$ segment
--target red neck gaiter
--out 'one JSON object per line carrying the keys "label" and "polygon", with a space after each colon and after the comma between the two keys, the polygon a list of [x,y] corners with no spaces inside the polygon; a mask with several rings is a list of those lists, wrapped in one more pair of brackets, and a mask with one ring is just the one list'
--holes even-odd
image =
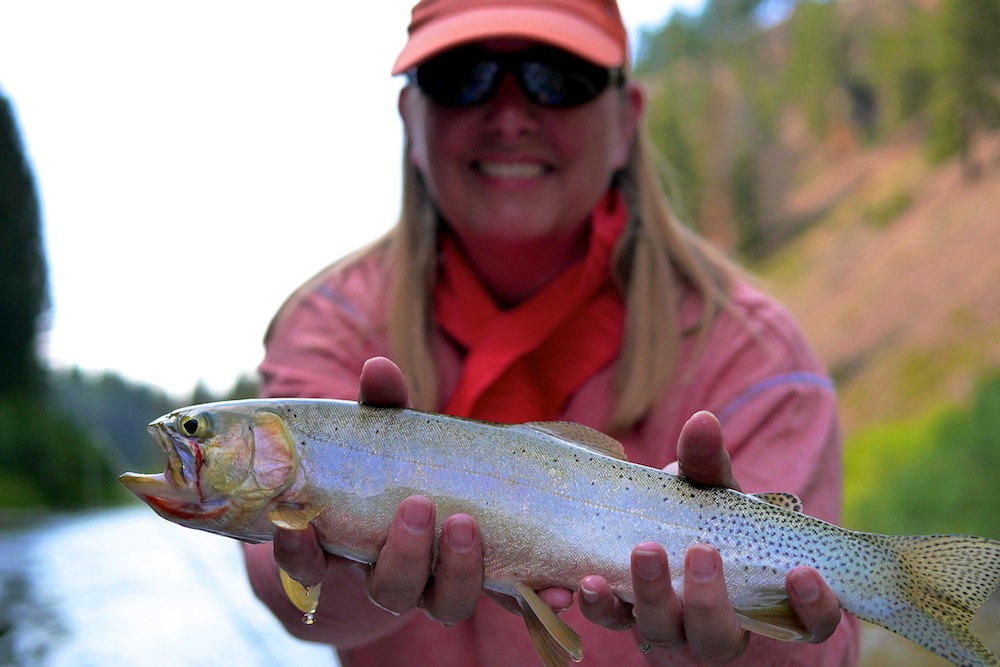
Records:
{"label": "red neck gaiter", "polygon": [[608,365],[619,353],[624,325],[625,308],[621,294],[611,280],[610,261],[614,245],[624,229],[627,215],[624,199],[616,189],[601,198],[591,215],[591,232],[587,254],[528,299],[511,310],[500,310],[451,234],[442,234],[441,249],[442,263],[433,295],[435,316],[443,331],[466,350],[458,385],[443,411],[448,414],[507,423],[556,419],[575,390],[591,376]]}

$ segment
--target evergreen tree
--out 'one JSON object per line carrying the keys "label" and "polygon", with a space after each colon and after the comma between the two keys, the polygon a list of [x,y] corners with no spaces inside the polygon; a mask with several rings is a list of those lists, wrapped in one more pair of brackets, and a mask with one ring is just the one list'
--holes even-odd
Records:
{"label": "evergreen tree", "polygon": [[972,161],[971,140],[975,131],[1000,125],[1000,104],[996,92],[1000,75],[1000,0],[945,0],[939,8],[940,13],[934,96],[931,108],[930,152],[933,159],[943,159],[956,154],[961,156],[969,174],[974,174],[977,170]]}
{"label": "evergreen tree", "polygon": [[12,106],[7,99],[0,93],[0,396],[41,391],[42,375],[36,351],[36,339],[42,316],[47,310],[46,270],[41,241],[40,208],[33,177],[24,153]]}
{"label": "evergreen tree", "polygon": [[830,94],[837,86],[843,69],[839,26],[836,3],[811,1],[798,3],[789,23],[789,46],[791,54],[786,71],[787,98],[794,101],[802,111],[809,127],[816,137],[824,136],[830,124]]}

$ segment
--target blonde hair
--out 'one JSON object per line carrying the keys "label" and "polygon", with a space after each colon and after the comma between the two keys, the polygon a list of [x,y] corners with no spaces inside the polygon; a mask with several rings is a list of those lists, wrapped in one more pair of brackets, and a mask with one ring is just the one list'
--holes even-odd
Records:
{"label": "blonde hair", "polygon": [[[630,221],[615,250],[611,274],[625,296],[627,312],[623,345],[614,376],[616,402],[607,431],[618,432],[631,428],[648,413],[674,376],[682,337],[696,334],[702,343],[715,316],[727,303],[728,286],[735,269],[711,246],[680,223],[667,201],[654,159],[655,151],[645,131],[641,128],[631,148],[628,162],[615,179],[628,204]],[[419,173],[408,158],[409,146],[404,150],[403,200],[400,220],[385,240],[389,243],[392,269],[387,320],[391,352],[408,380],[411,399],[417,408],[434,409],[439,401],[437,377],[430,344],[433,323],[431,296],[436,276],[436,248],[439,220]],[[683,331],[679,316],[681,298],[687,289],[695,290],[703,304],[701,319],[693,331]]]}

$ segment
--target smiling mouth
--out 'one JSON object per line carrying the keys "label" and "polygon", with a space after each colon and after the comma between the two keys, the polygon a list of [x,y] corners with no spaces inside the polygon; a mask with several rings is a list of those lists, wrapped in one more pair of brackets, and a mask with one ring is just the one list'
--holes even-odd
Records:
{"label": "smiling mouth", "polygon": [[551,168],[543,164],[535,162],[520,162],[516,163],[481,161],[475,161],[473,165],[474,170],[481,174],[494,178],[505,179],[527,179],[538,178],[550,172]]}

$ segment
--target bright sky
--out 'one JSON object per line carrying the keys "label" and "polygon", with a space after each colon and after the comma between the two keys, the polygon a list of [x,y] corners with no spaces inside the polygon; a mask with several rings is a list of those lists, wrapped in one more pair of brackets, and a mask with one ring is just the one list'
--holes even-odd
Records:
{"label": "bright sky", "polygon": [[[43,350],[52,365],[111,371],[181,394],[200,381],[219,391],[229,388],[240,374],[252,374],[263,353],[262,336],[272,315],[291,291],[330,262],[384,232],[397,218],[400,194],[401,128],[395,108],[400,82],[388,74],[404,38],[412,0],[264,2],[260,0],[176,0],[167,4],[126,0],[3,0],[0,4],[0,88],[13,103],[40,190],[53,311]],[[677,7],[699,8],[705,0],[618,0],[634,43],[639,26],[658,25]]]}

